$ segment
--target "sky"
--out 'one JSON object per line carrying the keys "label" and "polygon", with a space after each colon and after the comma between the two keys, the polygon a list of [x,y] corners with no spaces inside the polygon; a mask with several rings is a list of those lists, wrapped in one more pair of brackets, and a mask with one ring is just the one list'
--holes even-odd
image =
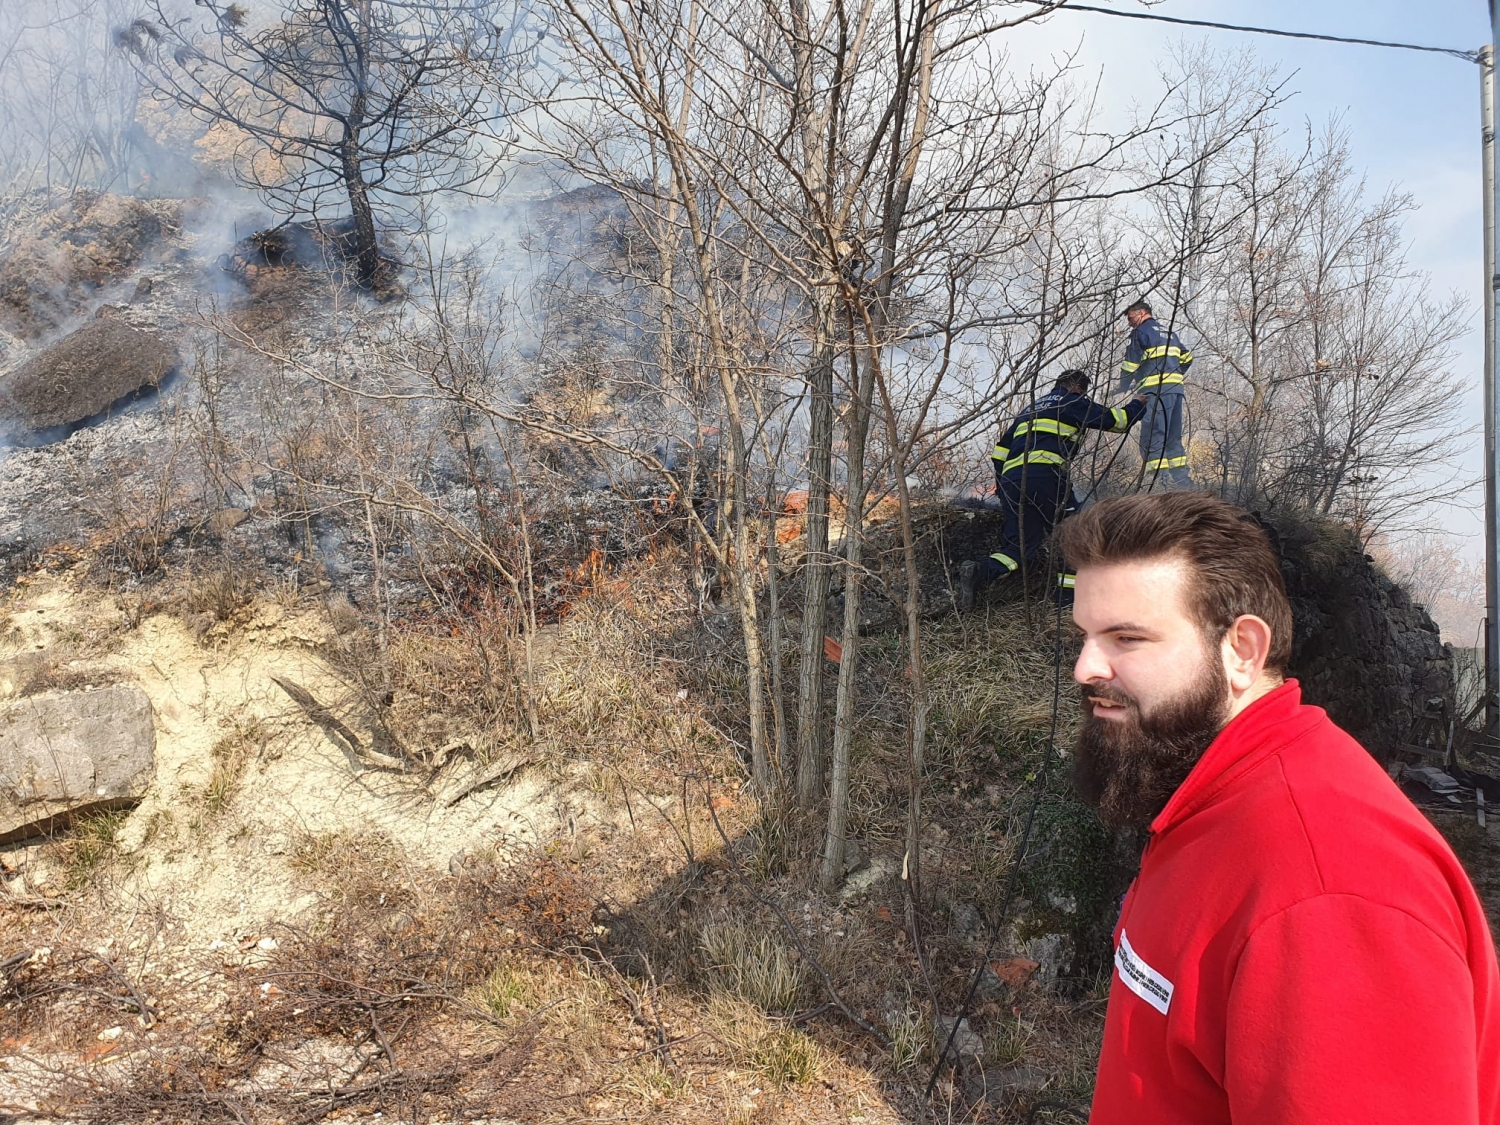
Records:
{"label": "sky", "polygon": [[[1449,469],[1455,481],[1478,480],[1482,472],[1483,304],[1487,271],[1483,263],[1479,88],[1479,67],[1450,56],[1214,31],[1076,12],[1058,14],[1010,33],[1008,44],[1015,64],[1043,63],[1077,48],[1078,81],[1099,76],[1104,97],[1121,103],[1151,98],[1158,65],[1178,43],[1207,44],[1221,50],[1248,48],[1292,77],[1287,88],[1296,93],[1280,115],[1289,124],[1306,118],[1319,125],[1338,114],[1348,130],[1354,164],[1365,171],[1372,197],[1393,185],[1412,195],[1419,209],[1405,221],[1411,264],[1431,274],[1433,293],[1461,292],[1468,298],[1473,322],[1457,363],[1468,388],[1462,416],[1475,430],[1462,463]],[[1483,0],[1211,0],[1162,0],[1148,8],[1137,0],[1087,0],[1092,6],[1246,25],[1475,50],[1490,40],[1489,11]],[[1465,498],[1470,510],[1446,512],[1445,521],[1469,558],[1483,557],[1482,493],[1475,487]]]}

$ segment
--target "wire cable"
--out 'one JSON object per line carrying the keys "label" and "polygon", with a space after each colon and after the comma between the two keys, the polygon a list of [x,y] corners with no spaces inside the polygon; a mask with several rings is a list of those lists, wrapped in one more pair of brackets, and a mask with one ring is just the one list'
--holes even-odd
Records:
{"label": "wire cable", "polygon": [[1085,12],[1132,19],[1279,37],[1406,50],[1447,55],[1472,63],[1479,63],[1479,51],[1434,46],[1259,27],[1167,16],[1154,13],[1125,11],[1088,5],[1064,3],[1054,9],[1058,12]]}

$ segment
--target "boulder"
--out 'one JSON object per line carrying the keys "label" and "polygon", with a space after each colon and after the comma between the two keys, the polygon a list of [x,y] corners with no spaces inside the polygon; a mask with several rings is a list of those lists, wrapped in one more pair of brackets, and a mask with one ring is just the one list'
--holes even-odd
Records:
{"label": "boulder", "polygon": [[1454,668],[1452,647],[1444,644],[1429,614],[1376,566],[1357,537],[1339,524],[1282,513],[1263,522],[1281,554],[1283,575],[1293,612],[1294,628],[1291,671],[1300,681],[1305,701],[1325,708],[1330,716],[1384,764],[1409,745],[1428,737],[1440,753],[1447,721],[1454,718]]}
{"label": "boulder", "polygon": [[94,319],[0,377],[0,436],[32,445],[61,435],[157,386],[180,364],[176,349],[160,335],[131,327],[115,316]]}
{"label": "boulder", "polygon": [[142,797],[153,776],[155,743],[152,710],[148,697],[135,685],[119,685],[89,691],[36,696],[0,707],[0,843],[25,838],[64,826],[76,815],[130,806]]}

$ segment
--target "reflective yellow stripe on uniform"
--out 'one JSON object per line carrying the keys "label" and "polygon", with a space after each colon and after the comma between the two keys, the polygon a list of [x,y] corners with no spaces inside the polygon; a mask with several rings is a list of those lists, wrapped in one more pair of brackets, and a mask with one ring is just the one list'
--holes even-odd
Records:
{"label": "reflective yellow stripe on uniform", "polygon": [[1181,467],[1186,467],[1188,463],[1188,457],[1184,455],[1174,457],[1149,460],[1145,461],[1145,468],[1149,471]]}
{"label": "reflective yellow stripe on uniform", "polygon": [[1122,373],[1127,374],[1131,374],[1140,368],[1140,363],[1136,362],[1124,361],[1121,366]]}
{"label": "reflective yellow stripe on uniform", "polygon": [[1180,384],[1184,382],[1185,372],[1177,371],[1148,376],[1140,381],[1139,387],[1143,388],[1160,385],[1175,384]]}
{"label": "reflective yellow stripe on uniform", "polygon": [[1019,567],[1019,562],[1003,552],[995,552],[990,557],[1010,571],[1016,571]]}
{"label": "reflective yellow stripe on uniform", "polygon": [[1014,468],[1027,464],[1038,464],[1061,465],[1066,464],[1066,458],[1060,454],[1048,451],[1031,451],[1005,461],[1003,465],[1003,472],[1008,472]]}
{"label": "reflective yellow stripe on uniform", "polygon": [[1080,432],[1078,427],[1057,420],[1047,419],[1035,419],[1019,424],[1015,430],[1015,436],[1018,437],[1029,432],[1049,433],[1064,437],[1074,437]]}
{"label": "reflective yellow stripe on uniform", "polygon": [[1191,353],[1177,346],[1158,346],[1151,348],[1145,349],[1143,356],[1144,360],[1160,359],[1166,357],[1172,357],[1191,362]]}
{"label": "reflective yellow stripe on uniform", "polygon": [[1062,572],[1057,575],[1057,584],[1058,588],[1071,589],[1075,588],[1076,576],[1071,573]]}
{"label": "reflective yellow stripe on uniform", "polygon": [[1008,456],[1009,452],[1008,448],[1000,444],[996,444],[990,457],[994,460],[1003,462]]}
{"label": "reflective yellow stripe on uniform", "polygon": [[1111,413],[1113,421],[1113,432],[1123,432],[1128,429],[1129,421],[1127,413],[1123,408],[1111,408]]}

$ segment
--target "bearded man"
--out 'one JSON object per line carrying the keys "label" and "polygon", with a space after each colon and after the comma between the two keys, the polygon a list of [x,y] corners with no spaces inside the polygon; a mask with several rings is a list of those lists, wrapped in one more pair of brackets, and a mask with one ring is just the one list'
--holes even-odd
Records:
{"label": "bearded man", "polygon": [[1073,675],[1082,688],[1084,714],[1075,754],[1076,785],[1111,827],[1149,827],[1149,841],[1114,932],[1115,960],[1091,1121],[1098,1125],[1312,1125],[1316,1123],[1492,1125],[1500,1124],[1500,968],[1481,903],[1453,851],[1369,755],[1318,708],[1302,704],[1297,682],[1286,678],[1293,623],[1275,550],[1249,514],[1202,492],[1156,493],[1103,501],[1063,525],[1061,550],[1077,570],[1073,616],[1083,644]]}

